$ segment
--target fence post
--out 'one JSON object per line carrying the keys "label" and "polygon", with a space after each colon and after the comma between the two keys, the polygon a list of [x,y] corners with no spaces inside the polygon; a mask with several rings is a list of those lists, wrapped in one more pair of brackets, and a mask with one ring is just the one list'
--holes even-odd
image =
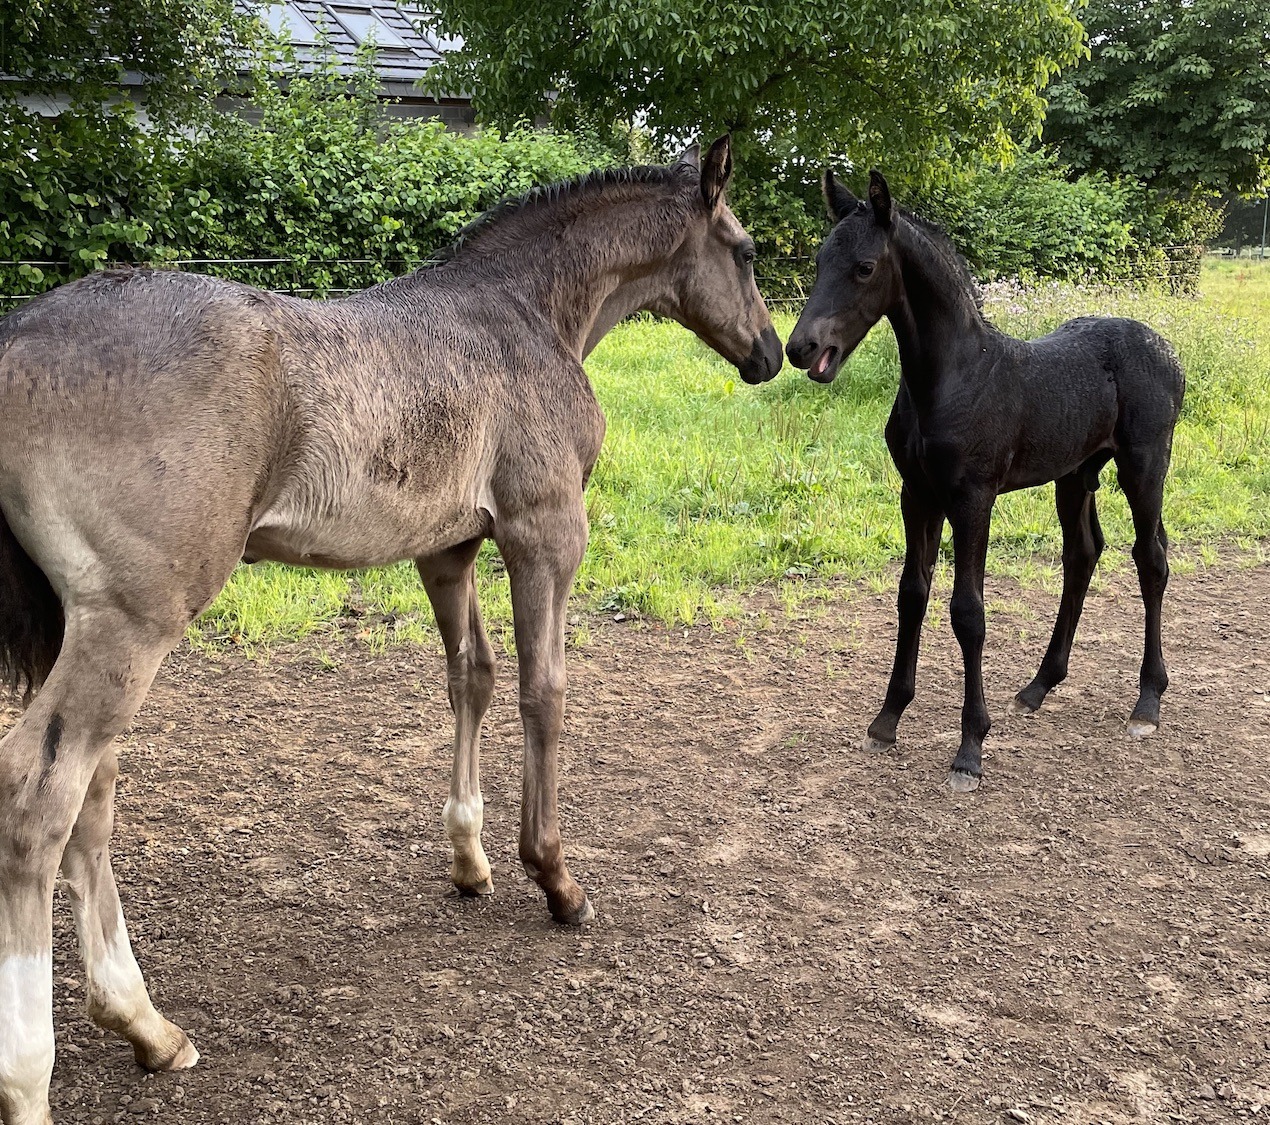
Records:
{"label": "fence post", "polygon": [[1263,215],[1263,231],[1261,249],[1261,260],[1265,261],[1267,238],[1267,223],[1270,222],[1270,189],[1267,190],[1265,209]]}

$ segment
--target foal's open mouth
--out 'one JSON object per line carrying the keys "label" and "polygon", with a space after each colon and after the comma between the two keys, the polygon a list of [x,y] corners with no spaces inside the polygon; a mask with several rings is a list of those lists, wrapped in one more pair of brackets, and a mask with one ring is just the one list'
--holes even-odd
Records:
{"label": "foal's open mouth", "polygon": [[809,377],[817,382],[826,383],[831,382],[835,376],[839,365],[840,349],[832,345],[823,349],[818,355],[808,370]]}

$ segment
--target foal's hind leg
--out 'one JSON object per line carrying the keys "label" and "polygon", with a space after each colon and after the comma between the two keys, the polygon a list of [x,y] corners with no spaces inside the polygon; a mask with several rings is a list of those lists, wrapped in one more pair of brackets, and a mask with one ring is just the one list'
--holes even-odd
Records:
{"label": "foal's hind leg", "polygon": [[1168,579],[1167,536],[1162,522],[1163,488],[1169,460],[1169,445],[1162,449],[1144,450],[1128,449],[1117,455],[1118,478],[1129,504],[1135,528],[1135,541],[1132,553],[1138,572],[1145,614],[1144,656],[1140,674],[1140,694],[1126,728],[1130,736],[1143,737],[1156,733],[1160,720],[1160,701],[1169,681],[1162,654],[1161,635],[1162,602]]}
{"label": "foal's hind leg", "polygon": [[901,506],[906,538],[906,554],[897,597],[898,625],[896,649],[890,680],[882,709],[868,729],[864,744],[865,751],[884,750],[895,743],[898,723],[903,712],[914,697],[921,628],[925,616],[944,517],[935,501],[917,493],[906,483],[901,491]]}
{"label": "foal's hind leg", "polygon": [[472,896],[492,893],[491,869],[480,839],[483,820],[483,804],[479,776],[479,747],[482,723],[492,696],[494,681],[494,654],[483,627],[472,571],[481,542],[478,538],[441,554],[416,561],[432,606],[446,650],[449,700],[455,717],[455,740],[450,792],[441,816],[453,849],[452,882],[461,893]]}
{"label": "foal's hind leg", "polygon": [[149,1070],[177,1070],[195,1065],[199,1055],[182,1030],[161,1016],[151,1001],[130,943],[110,861],[109,844],[114,822],[114,801],[118,764],[116,751],[111,745],[102,756],[62,858],[61,869],[68,888],[87,977],[88,1013],[95,1023],[122,1036],[132,1044],[137,1063]]}
{"label": "foal's hind leg", "polygon": [[1056,481],[1056,506],[1063,533],[1063,592],[1051,640],[1036,676],[1013,700],[1010,709],[1017,714],[1028,714],[1037,710],[1048,693],[1066,677],[1072,644],[1090,581],[1104,546],[1104,542],[1095,507],[1095,493],[1088,490],[1080,474],[1072,474]]}
{"label": "foal's hind leg", "polygon": [[77,610],[70,606],[61,654],[45,685],[16,726],[0,742],[0,1121],[7,1125],[44,1125],[48,1120],[47,1092],[53,1064],[51,937],[52,894],[56,871],[93,779],[113,738],[123,730],[140,704],[164,655],[180,634],[157,631],[114,609]]}
{"label": "foal's hind leg", "polygon": [[564,858],[557,804],[558,745],[562,729],[566,679],[564,639],[568,599],[587,539],[586,515],[580,493],[549,508],[544,506],[503,522],[496,537],[509,572],[519,666],[520,707],[525,741],[520,857],[528,875],[544,890],[553,919],[564,924],[580,924],[595,917],[585,893],[569,872]]}

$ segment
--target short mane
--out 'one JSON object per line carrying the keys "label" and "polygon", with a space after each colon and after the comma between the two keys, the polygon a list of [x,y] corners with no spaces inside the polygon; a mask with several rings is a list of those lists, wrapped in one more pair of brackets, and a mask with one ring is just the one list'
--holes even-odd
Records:
{"label": "short mane", "polygon": [[551,204],[625,185],[660,184],[685,187],[695,183],[699,174],[696,168],[679,162],[673,165],[642,165],[599,170],[583,174],[574,178],[532,188],[521,196],[502,201],[464,226],[452,243],[436,253],[430,266],[444,265],[512,218],[534,210],[545,204]]}
{"label": "short mane", "polygon": [[983,312],[983,293],[978,281],[973,275],[965,258],[958,250],[952,239],[941,226],[902,207],[898,211],[925,239],[934,249],[941,259],[964,285],[971,296],[977,309]]}

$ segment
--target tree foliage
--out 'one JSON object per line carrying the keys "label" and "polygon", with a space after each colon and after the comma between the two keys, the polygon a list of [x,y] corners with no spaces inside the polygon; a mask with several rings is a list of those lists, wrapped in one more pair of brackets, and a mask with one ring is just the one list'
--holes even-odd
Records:
{"label": "tree foliage", "polygon": [[[194,133],[164,134],[137,129],[125,117],[106,117],[111,132],[67,133],[83,119],[63,114],[55,135],[47,118],[0,140],[0,268],[0,294],[37,292],[111,261],[170,263],[178,259],[255,259],[251,265],[195,267],[268,287],[323,291],[362,287],[402,272],[451,240],[464,224],[505,196],[582,173],[608,161],[606,151],[565,136],[533,131],[465,136],[434,122],[380,117],[376,76],[366,54],[354,74],[342,73],[332,58],[310,75],[291,74],[284,86],[266,84],[257,92],[255,120],[218,113]],[[15,265],[21,258],[52,262],[53,266]]]}
{"label": "tree foliage", "polygon": [[1091,0],[1084,16],[1089,39],[1090,58],[1055,81],[1048,91],[1051,104],[1044,135],[1059,147],[1064,159],[1077,168],[1134,176],[1156,189],[1187,194],[1197,189],[1249,193],[1265,182],[1270,165],[1270,4],[1233,0]]}
{"label": "tree foliage", "polygon": [[[0,0],[0,137],[0,249],[14,259],[73,261],[76,269],[89,268],[109,258],[127,258],[162,238],[174,202],[171,145],[212,119],[214,96],[237,84],[239,73],[250,69],[259,24],[240,13],[232,0]],[[19,276],[6,269],[5,287],[40,285],[39,267],[21,266]],[[39,113],[38,102],[51,96],[62,106],[55,117]],[[137,100],[120,94],[126,76]],[[147,120],[144,125],[137,112],[143,106]]]}
{"label": "tree foliage", "polygon": [[463,37],[464,47],[430,75],[433,88],[470,89],[483,118],[504,125],[548,114],[569,127],[588,121],[638,121],[667,143],[725,128],[757,140],[784,165],[829,157],[862,160],[886,156],[892,165],[909,158],[911,178],[933,178],[941,163],[975,152],[1008,152],[1012,139],[1036,132],[1044,109],[1040,92],[1061,65],[1076,59],[1082,34],[1070,0],[981,0],[975,3],[921,0],[897,6],[890,0],[658,0],[563,0],[528,6],[520,0],[438,0],[439,29]]}
{"label": "tree foliage", "polygon": [[208,105],[212,97],[232,81],[244,58],[243,45],[251,41],[260,26],[237,9],[234,0],[0,0],[0,72],[8,77],[0,87],[0,109],[26,95],[55,93],[70,98],[78,112],[100,111],[103,103],[114,101],[125,73],[139,78],[149,115],[190,114]]}
{"label": "tree foliage", "polygon": [[980,278],[1051,278],[1077,282],[1133,282],[1177,290],[1192,288],[1198,277],[1197,247],[1212,237],[1220,223],[1220,212],[1206,206],[1192,206],[1189,200],[1166,199],[1131,177],[1110,177],[1101,171],[1078,173],[1062,166],[1052,151],[1039,146],[1023,150],[1008,167],[982,166],[914,200],[917,210],[943,224]]}

